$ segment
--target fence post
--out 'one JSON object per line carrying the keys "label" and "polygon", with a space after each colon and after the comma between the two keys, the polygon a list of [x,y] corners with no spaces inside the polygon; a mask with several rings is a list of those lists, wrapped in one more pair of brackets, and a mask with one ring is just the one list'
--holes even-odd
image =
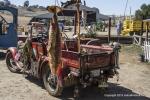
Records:
{"label": "fence post", "polygon": [[150,42],[148,40],[148,55],[149,53],[148,59],[150,63]]}
{"label": "fence post", "polygon": [[149,24],[150,23],[146,22],[146,40],[148,43],[148,36],[149,28]]}
{"label": "fence post", "polygon": [[140,42],[140,45],[142,45],[142,41],[143,29],[143,23],[144,25],[143,21],[144,17],[142,17],[142,21],[141,28],[140,40],[139,44]]}
{"label": "fence post", "polygon": [[135,41],[135,34],[133,37],[133,44],[135,45],[136,44]]}
{"label": "fence post", "polygon": [[143,19],[145,18],[142,18],[141,30],[141,32],[140,36],[144,35],[143,34]]}
{"label": "fence post", "polygon": [[142,36],[140,36],[139,39],[139,44],[141,47],[142,43]]}

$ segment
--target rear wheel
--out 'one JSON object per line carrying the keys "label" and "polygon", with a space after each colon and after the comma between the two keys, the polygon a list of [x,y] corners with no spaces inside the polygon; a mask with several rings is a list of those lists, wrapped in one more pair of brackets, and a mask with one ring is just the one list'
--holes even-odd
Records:
{"label": "rear wheel", "polygon": [[6,63],[8,68],[11,72],[15,73],[19,72],[19,69],[18,69],[15,61],[14,60],[13,56],[11,52],[7,52],[6,57]]}
{"label": "rear wheel", "polygon": [[46,66],[43,72],[43,77],[42,75],[43,79],[43,82],[46,89],[49,93],[50,95],[55,96],[56,96],[56,97],[61,95],[63,89],[60,85],[59,83],[58,76],[56,75],[52,75],[50,70],[49,66]]}

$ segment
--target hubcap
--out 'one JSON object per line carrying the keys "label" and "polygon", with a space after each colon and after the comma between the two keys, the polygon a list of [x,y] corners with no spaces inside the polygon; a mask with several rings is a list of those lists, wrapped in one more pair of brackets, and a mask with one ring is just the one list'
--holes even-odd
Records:
{"label": "hubcap", "polygon": [[57,86],[57,76],[56,75],[52,75],[50,74],[50,70],[49,70],[46,77],[47,81],[49,84],[51,91],[55,91]]}

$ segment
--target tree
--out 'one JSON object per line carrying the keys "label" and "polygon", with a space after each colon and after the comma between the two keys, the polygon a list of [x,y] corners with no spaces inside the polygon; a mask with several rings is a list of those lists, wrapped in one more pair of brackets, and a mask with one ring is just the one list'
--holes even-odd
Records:
{"label": "tree", "polygon": [[147,4],[142,4],[140,8],[141,9],[136,10],[135,14],[135,18],[138,19],[149,19],[150,17],[150,4],[146,5]]}
{"label": "tree", "polygon": [[28,0],[24,2],[24,7],[29,7],[29,1]]}
{"label": "tree", "polygon": [[47,9],[43,6],[39,6],[39,9],[44,11],[45,10]]}
{"label": "tree", "polygon": [[33,9],[35,8],[39,8],[39,5],[31,5],[33,6],[28,6]]}
{"label": "tree", "polygon": [[34,11],[34,9],[39,8],[39,5],[34,5],[30,6],[26,9],[29,11]]}
{"label": "tree", "polygon": [[135,13],[135,17],[136,19],[140,19],[141,21],[143,14],[142,16],[142,11],[141,10],[137,10]]}

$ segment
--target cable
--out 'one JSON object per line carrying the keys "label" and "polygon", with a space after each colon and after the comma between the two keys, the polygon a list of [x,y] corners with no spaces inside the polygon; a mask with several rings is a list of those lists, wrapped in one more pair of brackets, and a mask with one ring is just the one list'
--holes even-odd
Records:
{"label": "cable", "polygon": [[57,0],[56,1],[57,5],[60,7],[59,1]]}
{"label": "cable", "polygon": [[55,0],[55,7],[56,5],[57,0]]}
{"label": "cable", "polygon": [[125,18],[126,11],[128,4],[128,0],[126,2],[124,13],[124,20]]}

